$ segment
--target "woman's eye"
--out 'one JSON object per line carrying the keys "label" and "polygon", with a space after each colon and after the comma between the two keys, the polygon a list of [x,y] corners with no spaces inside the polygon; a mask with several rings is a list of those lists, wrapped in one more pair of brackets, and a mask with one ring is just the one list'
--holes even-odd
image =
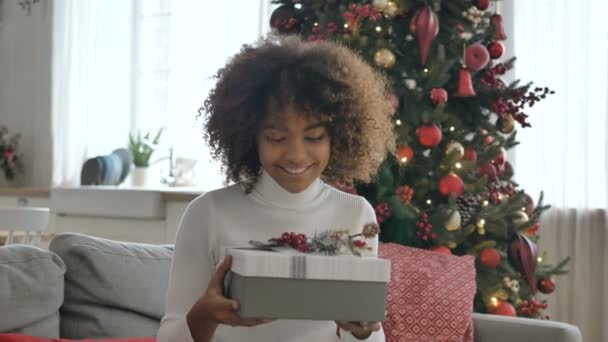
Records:
{"label": "woman's eye", "polygon": [[283,137],[274,137],[266,136],[267,141],[274,143],[279,143],[284,141],[286,139]]}
{"label": "woman's eye", "polygon": [[316,136],[314,136],[306,137],[307,140],[312,141],[318,141],[322,140],[325,136],[323,133],[322,135]]}

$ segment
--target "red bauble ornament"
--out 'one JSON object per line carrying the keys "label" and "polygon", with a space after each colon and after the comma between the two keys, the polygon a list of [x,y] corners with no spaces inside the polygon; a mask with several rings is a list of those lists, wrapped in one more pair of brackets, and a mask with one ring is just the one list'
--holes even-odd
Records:
{"label": "red bauble ornament", "polygon": [[495,31],[495,35],[494,39],[497,40],[506,40],[507,38],[505,31],[504,32],[503,21],[502,16],[499,14],[495,14],[490,17],[490,22],[493,27]]}
{"label": "red bauble ornament", "polygon": [[442,104],[447,102],[448,96],[448,95],[445,89],[441,88],[432,88],[430,92],[429,97],[432,103],[437,104]]}
{"label": "red bauble ornament", "polygon": [[505,177],[507,178],[511,178],[513,175],[514,174],[512,165],[511,164],[509,161],[506,161],[503,166],[501,170],[501,174],[500,175]]}
{"label": "red bauble ornament", "polygon": [[492,136],[486,136],[484,139],[484,144],[488,145],[492,144],[492,143],[494,140]]}
{"label": "red bauble ornament", "polygon": [[477,155],[475,151],[471,148],[465,148],[463,158],[465,160],[472,161],[476,161],[477,159]]}
{"label": "red bauble ornament", "polygon": [[459,176],[454,173],[450,173],[443,177],[442,177],[439,183],[439,192],[444,196],[449,196],[453,194],[457,197],[461,196],[464,190],[464,184],[462,180]]}
{"label": "red bauble ornament", "polygon": [[497,171],[494,165],[490,163],[486,163],[488,164],[483,164],[477,167],[476,176],[481,177],[485,175],[486,175],[490,181],[497,179]]}
{"label": "red bauble ornament", "polygon": [[270,19],[270,24],[271,28],[276,29],[279,33],[284,34],[295,34],[300,32],[302,27],[301,21],[298,17],[295,8],[291,5],[284,5],[275,9],[272,13]]}
{"label": "red bauble ornament", "polygon": [[516,315],[516,311],[514,306],[510,303],[506,301],[498,301],[497,305],[491,310],[491,313],[494,314],[498,315],[515,317]]}
{"label": "red bauble ornament", "polygon": [[475,71],[478,71],[482,69],[487,65],[490,60],[490,55],[486,47],[479,43],[475,43],[470,45],[466,48],[465,55],[465,63],[468,69]]}
{"label": "red bauble ornament", "polygon": [[451,254],[451,250],[447,247],[443,245],[438,245],[431,247],[430,250],[443,254]]}
{"label": "red bauble ornament", "polygon": [[420,53],[420,61],[421,65],[425,65],[428,54],[428,52],[433,41],[437,35],[439,30],[439,22],[437,16],[429,5],[425,5],[416,11],[410,24],[411,31],[416,35],[418,42]]}
{"label": "red bauble ornament", "polygon": [[400,162],[405,163],[413,159],[414,153],[412,148],[408,145],[400,147],[396,150],[396,154],[397,158]]}
{"label": "red bauble ornament", "polygon": [[420,144],[424,147],[429,148],[437,146],[440,142],[442,138],[442,134],[441,130],[437,125],[433,124],[425,124],[417,128],[416,132],[416,136]]}
{"label": "red bauble ornament", "polygon": [[486,268],[493,269],[497,267],[500,263],[500,255],[496,249],[494,248],[486,248],[481,251],[479,258],[481,265],[485,267]]}
{"label": "red bauble ornament", "polygon": [[462,67],[459,71],[456,90],[453,96],[460,97],[471,97],[476,95],[475,91],[473,88],[471,76],[470,71],[466,67]]}
{"label": "red bauble ornament", "polygon": [[509,245],[508,254],[510,262],[516,270],[523,274],[530,287],[531,293],[536,294],[536,284],[535,273],[538,250],[536,244],[519,231]]}
{"label": "red bauble ornament", "polygon": [[506,149],[502,148],[501,148],[499,153],[491,162],[497,169],[500,167],[502,167],[506,160],[507,154],[507,153]]}
{"label": "red bauble ornament", "polygon": [[527,195],[529,194],[524,194],[524,199],[525,211],[528,216],[533,212],[535,206],[534,201],[531,196]]}
{"label": "red bauble ornament", "polygon": [[489,52],[489,56],[493,59],[497,59],[502,57],[505,51],[505,47],[504,46],[501,42],[497,41],[492,41],[494,42],[490,43],[487,49]]}
{"label": "red bauble ornament", "polygon": [[538,281],[538,288],[542,293],[546,294],[550,294],[555,291],[556,286],[555,282],[550,278],[545,278]]}
{"label": "red bauble ornament", "polygon": [[475,0],[475,5],[478,9],[483,11],[484,10],[488,9],[490,5],[490,0]]}

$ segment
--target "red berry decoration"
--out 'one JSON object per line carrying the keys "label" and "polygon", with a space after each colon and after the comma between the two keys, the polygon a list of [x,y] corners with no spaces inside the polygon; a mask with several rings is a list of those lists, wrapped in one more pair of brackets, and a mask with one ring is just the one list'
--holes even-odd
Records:
{"label": "red berry decoration", "polygon": [[489,44],[488,48],[489,54],[492,59],[497,59],[502,57],[505,51],[505,47],[504,46],[501,42],[497,41],[493,41],[493,42]]}
{"label": "red berry decoration", "polygon": [[442,88],[432,88],[430,92],[429,97],[430,99],[433,104],[441,104],[446,103],[448,98],[448,94],[446,90]]}
{"label": "red berry decoration", "polygon": [[505,163],[507,155],[507,153],[506,149],[502,148],[501,148],[499,153],[491,162],[497,169]]}
{"label": "red berry decoration", "polygon": [[478,71],[482,69],[487,65],[490,60],[490,56],[487,48],[483,45],[479,43],[475,43],[470,45],[466,48],[465,57],[465,63],[468,69],[475,71]]}
{"label": "red berry decoration", "polygon": [[510,303],[506,301],[498,301],[497,305],[491,310],[491,313],[494,314],[498,315],[515,317],[516,315],[516,311],[513,305]]}
{"label": "red berry decoration", "polygon": [[484,142],[485,145],[490,145],[494,141],[493,137],[488,135],[488,136],[485,137],[483,142]]}
{"label": "red berry decoration", "polygon": [[462,180],[459,176],[454,173],[450,173],[440,179],[439,186],[439,192],[444,196],[449,196],[453,194],[457,197],[461,196],[464,190],[464,185]]}
{"label": "red berry decoration", "polygon": [[399,147],[396,152],[397,157],[400,162],[405,163],[413,159],[413,157],[414,153],[412,148],[408,145],[400,147]]}
{"label": "red berry decoration", "polygon": [[488,9],[490,5],[490,0],[475,0],[475,5],[478,9],[483,11],[484,10]]}
{"label": "red berry decoration", "polygon": [[417,128],[416,132],[416,136],[420,144],[424,147],[429,148],[437,146],[440,142],[442,138],[442,134],[441,130],[437,125],[433,124],[425,124]]}
{"label": "red berry decoration", "polygon": [[451,250],[447,247],[443,245],[438,245],[431,247],[430,250],[443,254],[451,254]]}
{"label": "red berry decoration", "polygon": [[465,148],[463,158],[465,160],[472,161],[476,161],[477,159],[477,155],[474,149],[470,148]]}
{"label": "red berry decoration", "polygon": [[479,258],[481,265],[489,269],[495,269],[500,263],[500,259],[501,261],[500,255],[496,249],[494,248],[486,248],[481,251]]}
{"label": "red berry decoration", "polygon": [[550,278],[545,278],[538,281],[538,288],[542,293],[547,294],[554,292],[556,285],[554,281]]}

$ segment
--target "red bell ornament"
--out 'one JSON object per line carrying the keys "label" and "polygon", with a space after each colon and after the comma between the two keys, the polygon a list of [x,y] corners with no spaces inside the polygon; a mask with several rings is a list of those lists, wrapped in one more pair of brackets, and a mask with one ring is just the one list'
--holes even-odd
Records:
{"label": "red bell ornament", "polygon": [[499,14],[493,14],[490,18],[490,22],[493,27],[495,31],[495,34],[494,39],[497,40],[506,40],[507,36],[504,30],[502,16]]}
{"label": "red bell ornament", "polygon": [[471,76],[470,72],[467,68],[463,66],[459,71],[456,90],[454,94],[455,97],[471,97],[476,95],[475,91],[473,88]]}

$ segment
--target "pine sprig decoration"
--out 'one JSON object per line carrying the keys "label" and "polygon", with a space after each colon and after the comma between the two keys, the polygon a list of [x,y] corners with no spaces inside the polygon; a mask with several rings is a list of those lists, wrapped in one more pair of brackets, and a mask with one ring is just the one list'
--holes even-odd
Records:
{"label": "pine sprig decoration", "polygon": [[314,236],[311,240],[309,246],[309,251],[318,253],[326,255],[336,255],[340,248],[339,243],[343,240],[334,232],[326,231],[322,233]]}

